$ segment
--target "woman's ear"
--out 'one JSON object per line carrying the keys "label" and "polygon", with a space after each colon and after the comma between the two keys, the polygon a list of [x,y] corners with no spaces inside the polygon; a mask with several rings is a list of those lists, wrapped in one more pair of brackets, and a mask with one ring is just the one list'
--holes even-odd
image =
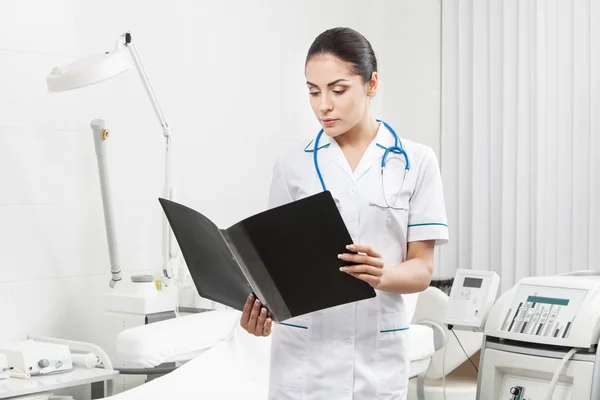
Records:
{"label": "woman's ear", "polygon": [[367,84],[367,95],[370,97],[374,97],[376,93],[377,90],[379,77],[377,72],[375,70],[372,74],[371,79]]}

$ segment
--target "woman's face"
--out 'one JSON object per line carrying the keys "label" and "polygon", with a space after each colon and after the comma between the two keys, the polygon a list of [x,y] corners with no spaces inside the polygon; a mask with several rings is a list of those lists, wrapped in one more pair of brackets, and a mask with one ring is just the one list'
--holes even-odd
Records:
{"label": "woman's face", "polygon": [[354,74],[348,64],[332,55],[325,54],[313,56],[307,63],[305,71],[311,106],[325,133],[329,136],[334,137],[349,131],[360,121],[368,115],[369,98],[373,94],[377,84],[377,73],[373,73],[373,79],[366,84],[360,75]]}

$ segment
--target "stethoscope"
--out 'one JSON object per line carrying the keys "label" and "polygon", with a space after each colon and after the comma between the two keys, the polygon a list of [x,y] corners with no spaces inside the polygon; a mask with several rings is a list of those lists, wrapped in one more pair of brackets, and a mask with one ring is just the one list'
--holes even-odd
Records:
{"label": "stethoscope", "polygon": [[[403,148],[396,133],[391,126],[390,126],[385,122],[381,120],[376,121],[381,123],[390,131],[394,138],[394,145],[387,148],[382,158],[381,165],[381,181],[383,196],[386,206],[381,205],[371,202],[368,204],[384,208],[389,208],[397,210],[406,210],[406,207],[395,207],[396,204],[402,191],[410,166],[409,160],[406,152]],[[404,173],[400,189],[391,205],[385,193],[384,174],[387,158],[390,152],[402,155],[405,161],[405,166]],[[319,149],[319,141],[325,130],[321,129],[318,134],[315,140],[313,154],[314,165],[322,187],[325,192],[327,189],[318,164],[317,156],[317,152]]]}

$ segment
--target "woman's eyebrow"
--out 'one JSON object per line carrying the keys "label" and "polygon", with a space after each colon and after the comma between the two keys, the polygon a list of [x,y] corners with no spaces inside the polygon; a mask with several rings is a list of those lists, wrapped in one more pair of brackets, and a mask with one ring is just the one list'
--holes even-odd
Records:
{"label": "woman's eyebrow", "polygon": [[[328,83],[327,86],[330,87],[335,85],[340,82],[344,81],[349,82],[347,79],[342,79],[344,78]],[[319,86],[315,84],[308,81],[306,82],[308,86],[317,87]]]}

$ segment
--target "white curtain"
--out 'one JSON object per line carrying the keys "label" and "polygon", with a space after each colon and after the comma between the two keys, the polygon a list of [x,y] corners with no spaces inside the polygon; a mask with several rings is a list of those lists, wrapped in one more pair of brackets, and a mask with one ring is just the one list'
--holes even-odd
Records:
{"label": "white curtain", "polygon": [[451,277],[457,267],[495,271],[500,275],[502,291],[524,276],[546,275],[575,270],[600,268],[600,0],[442,0],[442,141],[441,162],[452,242],[441,249],[441,264],[436,276]]}

